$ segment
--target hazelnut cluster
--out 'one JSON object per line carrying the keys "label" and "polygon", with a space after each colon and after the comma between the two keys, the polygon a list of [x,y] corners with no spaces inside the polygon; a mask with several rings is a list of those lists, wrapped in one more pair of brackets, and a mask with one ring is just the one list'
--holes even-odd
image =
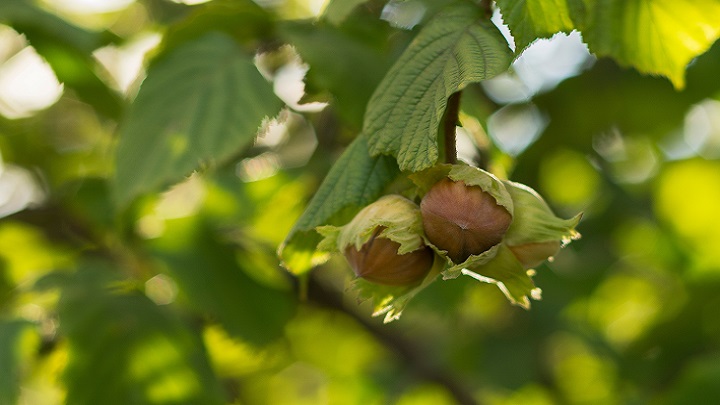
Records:
{"label": "hazelnut cluster", "polygon": [[[566,220],[556,217],[541,197],[533,190],[521,184],[500,180],[488,172],[465,165],[443,165],[412,175],[422,196],[419,206],[407,198],[397,195],[385,196],[361,210],[350,223],[342,227],[324,226],[317,229],[325,238],[321,245],[326,250],[342,252],[357,276],[375,284],[390,286],[411,286],[420,284],[436,265],[446,278],[456,277],[464,269],[475,271],[483,278],[493,280],[493,275],[515,271],[524,276],[525,270],[537,266],[557,253],[563,242],[578,235],[574,230],[581,216]],[[499,271],[491,266],[510,266],[512,270]],[[498,254],[501,249],[511,253]]]}

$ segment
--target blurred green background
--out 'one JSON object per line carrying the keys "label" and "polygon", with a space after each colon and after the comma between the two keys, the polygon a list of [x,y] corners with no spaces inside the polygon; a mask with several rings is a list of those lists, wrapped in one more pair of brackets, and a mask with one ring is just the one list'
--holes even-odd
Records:
{"label": "blurred green background", "polygon": [[[0,10],[0,405],[103,404],[648,404],[720,404],[720,140],[720,43],[689,64],[686,89],[677,92],[666,79],[646,76],[590,55],[576,33],[534,43],[514,64],[510,72],[464,91],[459,136],[460,157],[539,190],[560,217],[586,213],[578,229],[584,236],[537,269],[536,283],[544,292],[529,312],[510,305],[497,288],[466,278],[435,283],[415,298],[400,320],[387,325],[369,315],[372,308],[344,291],[352,275],[342,257],[334,258],[301,283],[281,268],[275,252],[337,157],[360,130],[365,105],[377,83],[417,30],[411,29],[433,5],[426,2],[339,2],[353,10],[345,21],[316,20],[328,4],[319,0],[258,1],[279,28],[279,37],[265,38],[261,26],[233,19],[253,3],[213,1],[200,5],[160,0],[2,0]],[[229,160],[193,174],[164,193],[142,196],[129,206],[117,207],[110,196],[118,130],[154,56],[205,31],[219,30],[244,39],[243,46],[261,50],[255,61],[288,107],[258,137]]]}

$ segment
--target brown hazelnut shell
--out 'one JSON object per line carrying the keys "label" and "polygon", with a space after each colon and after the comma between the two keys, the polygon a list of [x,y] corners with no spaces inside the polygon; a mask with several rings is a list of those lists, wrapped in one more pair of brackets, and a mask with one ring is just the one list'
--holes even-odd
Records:
{"label": "brown hazelnut shell", "polygon": [[462,181],[455,181],[445,178],[434,185],[423,198],[420,206],[425,234],[430,242],[440,249],[445,250],[452,261],[457,264],[464,262],[472,255],[477,255],[482,253],[501,242],[512,221],[512,216],[503,206],[499,205],[494,197],[477,186],[468,186]]}
{"label": "brown hazelnut shell", "polygon": [[425,246],[417,250],[401,255],[397,254],[400,244],[389,239],[379,236],[383,228],[379,227],[375,231],[370,239],[358,250],[352,245],[348,246],[344,252],[345,256],[356,275],[374,283],[393,286],[405,286],[420,282],[428,273],[432,267],[434,256],[433,252],[429,247]]}

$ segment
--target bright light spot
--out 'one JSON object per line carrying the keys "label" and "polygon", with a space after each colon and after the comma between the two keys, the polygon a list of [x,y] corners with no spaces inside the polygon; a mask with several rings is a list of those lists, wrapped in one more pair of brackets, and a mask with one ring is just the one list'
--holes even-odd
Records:
{"label": "bright light spot", "polygon": [[535,141],[547,125],[548,121],[533,104],[528,104],[524,105],[509,105],[502,108],[490,116],[488,120],[488,132],[499,148],[505,152],[513,156],[517,156],[527,148],[531,143]]}
{"label": "bright light spot", "polygon": [[45,193],[35,179],[31,172],[21,167],[3,163],[0,155],[0,218],[7,216],[20,211],[40,205],[45,199]]}
{"label": "bright light spot", "polygon": [[583,154],[569,150],[559,150],[544,158],[540,168],[540,183],[545,196],[550,200],[573,210],[584,209],[593,201],[598,192],[600,184],[600,176]]}
{"label": "bright light spot", "polygon": [[105,13],[122,10],[132,4],[136,0],[43,0],[51,8],[55,8],[74,13],[91,14],[96,14]]}
{"label": "bright light spot", "polygon": [[[504,73],[482,83],[489,96],[498,103],[512,103],[528,101],[534,95],[551,89],[565,79],[576,75],[591,66],[593,59],[579,32],[574,31],[570,34],[559,33],[548,39],[541,39],[529,45],[514,62],[510,72]],[[492,20],[503,34],[514,51],[515,45],[508,28],[502,21],[501,16],[497,10],[493,16]]]}
{"label": "bright light spot", "polygon": [[619,347],[624,347],[638,338],[651,326],[661,311],[661,300],[654,286],[645,279],[623,275],[616,275],[605,280],[591,298],[589,304],[589,318],[605,335],[608,341]]}
{"label": "bright light spot", "polygon": [[0,114],[10,119],[15,119],[27,117],[54,104],[61,97],[63,90],[63,85],[59,83],[57,78],[51,68],[37,53],[34,48],[28,46],[0,66]]}
{"label": "bright light spot", "polygon": [[20,34],[10,27],[0,24],[0,64],[3,63],[28,45],[28,41],[26,40],[25,36]]}
{"label": "bright light spot", "polygon": [[173,219],[187,217],[195,214],[200,208],[204,199],[206,192],[204,184],[200,176],[196,174],[193,174],[183,182],[176,185],[162,195],[161,199],[155,209],[156,214],[163,219]]}
{"label": "bright light spot", "polygon": [[125,94],[132,93],[132,89],[133,85],[139,82],[144,72],[144,65],[145,55],[159,44],[161,40],[161,35],[156,33],[146,33],[131,41],[126,43],[121,46],[110,45],[97,50],[92,54],[97,60],[109,73],[116,88]]}
{"label": "bright light spot", "polygon": [[641,183],[649,179],[655,175],[659,168],[660,162],[657,151],[655,149],[654,144],[644,137],[623,137],[617,129],[610,132],[593,138],[593,148],[609,163],[613,177],[623,183]]}
{"label": "bright light spot", "polygon": [[699,159],[694,159],[667,166],[661,176],[655,195],[656,209],[659,218],[670,224],[678,234],[688,241],[687,248],[693,253],[692,257],[695,262],[696,268],[701,273],[707,271],[717,275],[720,268],[720,231],[720,196],[720,164],[716,161],[707,161]]}
{"label": "bright light spot", "polygon": [[303,80],[309,68],[306,64],[304,64],[299,60],[293,60],[281,67],[275,72],[274,83],[274,93],[289,106],[296,111],[315,112],[320,111],[326,107],[328,103],[320,102],[314,102],[303,104],[299,104],[304,94],[305,84]]}
{"label": "bright light spot", "polygon": [[159,336],[151,340],[144,342],[134,352],[130,362],[130,375],[138,382],[140,386],[145,388],[145,396],[153,403],[188,403],[186,401],[200,392],[200,384],[198,378],[185,363],[186,354],[181,352],[176,344],[165,337]]}
{"label": "bright light spot", "polygon": [[391,26],[404,29],[410,30],[421,21],[427,9],[425,5],[422,2],[414,0],[407,1],[401,0],[392,0],[386,4],[381,13],[381,19],[389,22]]}
{"label": "bright light spot", "polygon": [[154,302],[158,305],[166,305],[174,302],[178,292],[178,288],[173,279],[165,275],[160,274],[146,281],[145,286],[145,294]]}
{"label": "bright light spot", "polygon": [[616,402],[614,396],[617,391],[616,387],[617,381],[617,371],[615,365],[611,360],[602,357],[592,351],[580,338],[567,334],[560,334],[551,338],[548,349],[552,370],[558,387],[570,403],[584,403],[607,404]]}
{"label": "bright light spot", "polygon": [[472,140],[472,136],[466,128],[462,127],[456,127],[456,135],[457,151],[458,159],[470,164],[474,162],[479,158],[479,154],[475,145]]}
{"label": "bright light spot", "polygon": [[720,101],[710,99],[706,99],[689,110],[685,118],[684,133],[684,138],[688,145],[699,155],[709,159],[720,158]]}
{"label": "bright light spot", "polygon": [[161,237],[165,230],[165,220],[188,217],[197,213],[201,207],[206,195],[205,185],[200,176],[195,173],[182,182],[174,186],[168,191],[162,194],[159,201],[152,213],[141,217],[136,223],[136,232],[144,238],[149,239]]}
{"label": "bright light spot", "polygon": [[255,145],[273,148],[279,146],[287,140],[288,134],[288,121],[289,113],[287,110],[283,110],[280,114],[278,118],[266,122],[266,126],[262,128],[255,140]]}
{"label": "bright light spot", "polygon": [[266,152],[254,157],[243,159],[236,167],[236,174],[245,182],[253,182],[268,178],[276,174],[280,167],[280,162],[276,153]]}

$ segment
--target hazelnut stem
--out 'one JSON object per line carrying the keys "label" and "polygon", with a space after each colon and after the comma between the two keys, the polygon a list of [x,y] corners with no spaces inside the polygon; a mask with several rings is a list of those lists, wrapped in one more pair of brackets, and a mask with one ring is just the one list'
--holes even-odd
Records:
{"label": "hazelnut stem", "polygon": [[443,125],[444,148],[445,160],[446,163],[454,164],[457,163],[456,136],[456,127],[458,120],[460,101],[461,92],[456,92],[451,95],[448,100]]}

